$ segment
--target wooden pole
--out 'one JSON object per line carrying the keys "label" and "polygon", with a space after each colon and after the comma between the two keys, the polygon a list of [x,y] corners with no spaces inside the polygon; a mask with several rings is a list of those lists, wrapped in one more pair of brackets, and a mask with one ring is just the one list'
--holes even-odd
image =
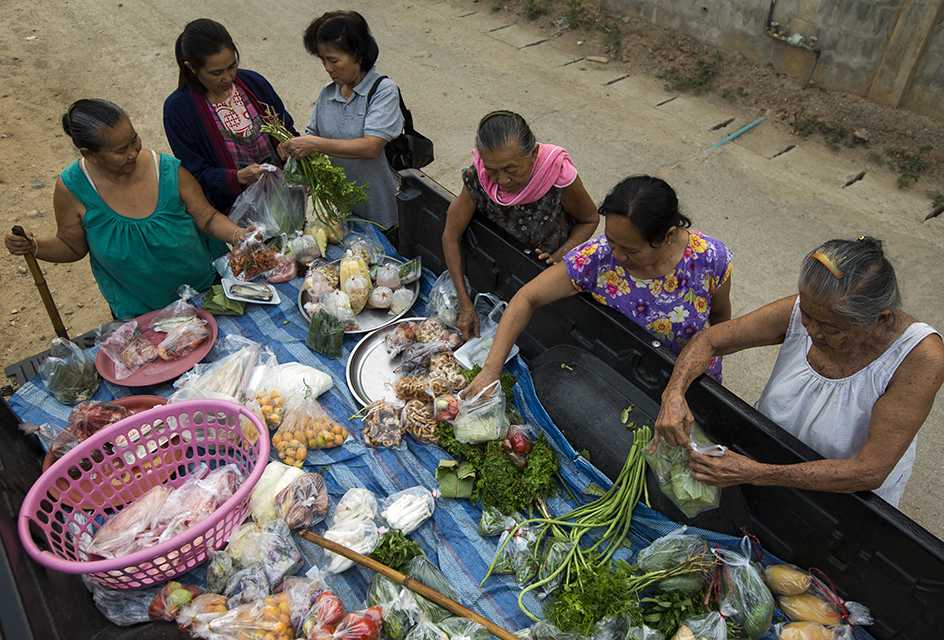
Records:
{"label": "wooden pole", "polygon": [[[29,253],[24,256],[48,315],[58,336],[64,339],[69,340],[68,334],[49,290],[42,271],[37,262],[36,258]],[[21,226],[17,225],[12,228],[12,234],[26,238],[27,235]]]}
{"label": "wooden pole", "polygon": [[422,583],[379,562],[310,531],[302,531],[300,535],[311,542],[348,559],[375,572],[380,573],[395,583],[404,587],[446,609],[457,616],[468,619],[484,627],[488,632],[502,640],[518,640],[516,635],[498,626],[489,620]]}

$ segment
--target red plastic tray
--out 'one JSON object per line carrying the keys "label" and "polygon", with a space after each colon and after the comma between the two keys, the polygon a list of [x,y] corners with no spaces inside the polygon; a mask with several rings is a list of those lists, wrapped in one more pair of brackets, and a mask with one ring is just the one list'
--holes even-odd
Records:
{"label": "red plastic tray", "polygon": [[[210,352],[217,338],[218,330],[215,318],[208,312],[198,308],[197,315],[207,322],[210,333],[209,338],[195,349],[180,359],[167,362],[160,360],[153,361],[130,376],[122,379],[115,378],[114,363],[99,349],[96,358],[96,368],[102,377],[112,383],[127,387],[143,387],[157,385],[175,379],[201,360]],[[155,345],[159,344],[167,334],[152,331],[150,327],[152,320],[161,311],[159,310],[137,317],[138,324],[142,329],[142,334]]]}

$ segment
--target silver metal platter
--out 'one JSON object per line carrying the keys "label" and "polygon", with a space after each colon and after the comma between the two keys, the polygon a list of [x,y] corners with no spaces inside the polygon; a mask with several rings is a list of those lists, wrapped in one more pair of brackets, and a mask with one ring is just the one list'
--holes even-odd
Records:
{"label": "silver metal platter", "polygon": [[348,387],[356,401],[361,405],[365,406],[379,400],[398,401],[391,386],[399,376],[394,370],[397,365],[387,353],[384,343],[385,336],[396,328],[398,324],[411,321],[420,322],[426,319],[422,317],[413,317],[396,320],[362,338],[350,353],[346,370],[346,376]]}
{"label": "silver metal platter", "polygon": [[[404,316],[415,304],[419,297],[420,280],[404,286],[413,292],[413,298],[409,308],[392,317],[387,310],[365,309],[355,317],[357,324],[356,328],[344,330],[346,334],[358,334],[367,333],[391,325]],[[306,290],[303,286],[299,292],[297,306],[303,317],[310,323],[311,316],[305,309],[305,304],[311,301]],[[384,256],[380,264],[390,264],[403,265],[404,261],[388,256]],[[341,260],[335,260],[330,264],[339,264]]]}

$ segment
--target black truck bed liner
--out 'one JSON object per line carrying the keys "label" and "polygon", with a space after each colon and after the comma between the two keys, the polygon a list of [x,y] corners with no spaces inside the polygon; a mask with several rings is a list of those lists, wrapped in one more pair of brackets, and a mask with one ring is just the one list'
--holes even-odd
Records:
{"label": "black truck bed liner", "polygon": [[[944,637],[944,543],[872,493],[836,494],[778,488],[745,486],[723,494],[721,513],[696,520],[694,524],[733,533],[745,524],[773,554],[800,565],[825,570],[846,598],[867,603],[877,620],[870,630],[876,638],[920,640]],[[535,366],[536,385],[542,380],[541,364],[559,367],[560,357],[577,359],[580,349],[593,355],[630,383],[624,398],[652,416],[675,360],[667,350],[655,347],[649,334],[617,313],[593,302],[589,296],[576,296],[538,311],[518,342],[524,357]],[[711,437],[738,452],[768,463],[792,463],[819,458],[817,454],[722,386],[704,376],[691,387],[687,397],[694,414]],[[492,292],[507,300],[525,283],[538,274],[543,266],[486,220],[474,219],[464,238],[465,269],[473,289]],[[425,266],[437,273],[445,268],[440,239],[451,194],[420,171],[404,171],[399,200],[401,254],[422,257]],[[581,412],[561,406],[555,393],[542,397],[559,426],[580,450],[584,424],[612,417],[603,389],[594,397],[585,399],[584,419],[575,423]],[[593,461],[612,474],[613,461],[598,453]],[[665,506],[665,513],[684,522],[681,514]],[[574,351],[545,353],[564,344]]]}

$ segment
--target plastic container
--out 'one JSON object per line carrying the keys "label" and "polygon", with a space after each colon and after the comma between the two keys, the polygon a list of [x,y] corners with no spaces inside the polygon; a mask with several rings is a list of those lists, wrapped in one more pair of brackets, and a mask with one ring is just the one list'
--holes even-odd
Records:
{"label": "plastic container", "polygon": [[[66,454],[36,481],[24,499],[18,518],[19,539],[29,556],[44,567],[65,573],[84,574],[101,585],[115,589],[130,589],[146,587],[173,579],[207,560],[209,550],[223,547],[233,531],[248,516],[250,495],[269,459],[269,440],[267,427],[244,407],[225,401],[197,400],[159,407],[131,416],[100,431]],[[80,536],[93,534],[106,519],[159,483],[180,486],[203,462],[213,468],[234,462],[245,477],[235,494],[206,519],[164,543],[119,558],[88,561],[76,543]],[[33,533],[45,543],[46,551],[37,545]]]}

